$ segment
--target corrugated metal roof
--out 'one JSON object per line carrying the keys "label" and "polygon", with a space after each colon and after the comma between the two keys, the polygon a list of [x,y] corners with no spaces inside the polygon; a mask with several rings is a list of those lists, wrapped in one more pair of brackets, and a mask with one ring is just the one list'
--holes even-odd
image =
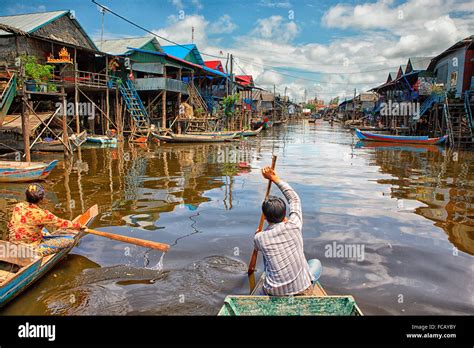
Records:
{"label": "corrugated metal roof", "polygon": [[[65,10],[60,11],[55,11],[38,13],[24,14],[15,15],[7,16],[0,16],[0,23],[23,31],[28,33],[32,33],[40,28],[56,19],[61,17],[71,11]],[[11,35],[11,33],[1,30],[0,31],[0,36]]]}
{"label": "corrugated metal roof", "polygon": [[[411,69],[409,72],[414,71],[428,70],[427,69],[432,59],[432,57],[410,57],[409,59],[409,63],[411,63]],[[407,62],[407,68],[404,70],[408,70],[406,69],[409,68],[409,65]],[[407,72],[407,71],[404,72],[407,73]]]}
{"label": "corrugated metal roof", "polygon": [[155,37],[151,36],[144,37],[139,37],[125,38],[105,40],[101,42],[100,40],[95,41],[96,46],[98,47],[100,51],[115,55],[126,55],[131,53],[132,51],[130,47],[141,49],[150,42],[154,42],[153,43],[155,47],[158,52],[164,52]]}
{"label": "corrugated metal roof", "polygon": [[199,65],[205,65],[205,63],[200,54],[195,44],[186,44],[184,45],[183,45],[161,46],[164,51],[164,52],[172,56],[177,57],[181,59],[184,59],[191,53],[194,57]]}

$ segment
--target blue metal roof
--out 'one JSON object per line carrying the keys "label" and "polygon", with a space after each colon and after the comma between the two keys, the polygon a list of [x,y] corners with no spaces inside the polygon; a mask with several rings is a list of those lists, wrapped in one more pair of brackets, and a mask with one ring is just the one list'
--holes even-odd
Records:
{"label": "blue metal roof", "polygon": [[204,61],[195,44],[186,44],[184,45],[178,45],[162,46],[162,48],[165,52],[166,53],[170,55],[181,59],[185,59],[189,54],[192,54],[199,65],[205,65]]}
{"label": "blue metal roof", "polygon": [[163,50],[164,49],[165,53],[156,52],[147,50],[139,49],[140,48],[127,47],[127,49],[138,52],[151,54],[168,57],[173,59],[173,58],[184,61],[186,63],[188,63],[195,66],[199,66],[199,68],[216,75],[227,78],[229,76],[228,75],[217,70],[212,69],[207,67],[204,65],[198,65],[194,63],[186,61],[182,58],[181,57],[177,57],[167,52],[166,51],[165,47],[171,47],[169,46],[162,46]]}

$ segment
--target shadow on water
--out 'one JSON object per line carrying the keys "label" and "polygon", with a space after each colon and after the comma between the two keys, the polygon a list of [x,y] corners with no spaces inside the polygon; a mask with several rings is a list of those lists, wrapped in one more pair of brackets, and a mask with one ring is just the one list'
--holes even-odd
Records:
{"label": "shadow on water", "polygon": [[[269,163],[273,152],[279,156],[277,170],[299,193],[303,205],[305,251],[307,258],[319,258],[323,265],[322,284],[330,294],[353,294],[364,312],[370,314],[472,314],[474,289],[474,153],[454,152],[442,149],[368,144],[359,144],[351,132],[338,126],[300,122],[272,128],[254,138],[230,144],[154,145],[139,147],[120,144],[114,148],[93,148],[81,150],[81,157],[67,160],[56,154],[35,154],[32,160],[46,161],[56,158],[61,161],[44,184],[49,196],[44,206],[63,218],[71,219],[93,204],[99,204],[100,213],[91,228],[171,244],[172,248],[165,254],[87,234],[68,257],[16,300],[1,310],[0,314],[203,314],[216,315],[227,294],[248,294],[247,263],[253,248],[252,237],[259,219],[259,208],[266,187],[258,170]],[[5,235],[8,211],[22,198],[23,185],[0,185],[0,226]],[[330,256],[327,251],[334,243],[364,247],[363,258]],[[257,266],[259,273],[263,267],[260,255]]]}

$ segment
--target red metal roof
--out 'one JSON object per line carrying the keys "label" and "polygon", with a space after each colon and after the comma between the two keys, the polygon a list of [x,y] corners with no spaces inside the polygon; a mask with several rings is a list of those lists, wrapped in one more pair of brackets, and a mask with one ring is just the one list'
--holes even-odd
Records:
{"label": "red metal roof", "polygon": [[236,75],[235,78],[236,82],[237,82],[244,86],[251,85],[253,85],[253,79],[252,75]]}
{"label": "red metal roof", "polygon": [[205,66],[211,69],[216,70],[222,72],[224,72],[222,64],[220,60],[214,60],[212,61],[205,61]]}

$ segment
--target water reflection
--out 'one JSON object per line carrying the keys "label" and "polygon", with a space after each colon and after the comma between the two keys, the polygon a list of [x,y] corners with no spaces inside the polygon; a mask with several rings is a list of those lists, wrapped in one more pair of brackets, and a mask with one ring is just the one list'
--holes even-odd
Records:
{"label": "water reflection", "polygon": [[[59,159],[60,163],[44,184],[48,194],[45,206],[61,216],[72,218],[93,204],[99,204],[100,212],[92,227],[111,232],[170,244],[173,248],[163,257],[163,270],[158,266],[162,253],[89,235],[85,237],[68,258],[16,300],[2,310],[4,314],[216,314],[227,294],[248,294],[246,266],[252,251],[252,237],[259,220],[259,208],[266,188],[258,169],[270,163],[272,153],[278,154],[277,167],[283,178],[291,183],[301,196],[304,215],[305,252],[308,258],[321,258],[324,270],[321,280],[330,294],[353,294],[366,314],[464,314],[473,312],[473,234],[474,158],[471,152],[454,153],[437,147],[406,147],[360,143],[345,129],[325,124],[296,123],[269,129],[257,137],[237,143],[221,144],[181,144],[140,146],[120,143],[114,148],[85,148],[72,159],[64,160],[61,154],[34,154],[33,161]],[[361,262],[355,260],[331,258],[324,256],[325,247],[335,241],[341,243],[357,243],[365,246],[365,259]],[[0,185],[0,227],[5,231],[9,210],[23,195],[24,185],[5,185]],[[260,256],[257,271],[263,270]],[[397,302],[402,293],[406,302]]]}

